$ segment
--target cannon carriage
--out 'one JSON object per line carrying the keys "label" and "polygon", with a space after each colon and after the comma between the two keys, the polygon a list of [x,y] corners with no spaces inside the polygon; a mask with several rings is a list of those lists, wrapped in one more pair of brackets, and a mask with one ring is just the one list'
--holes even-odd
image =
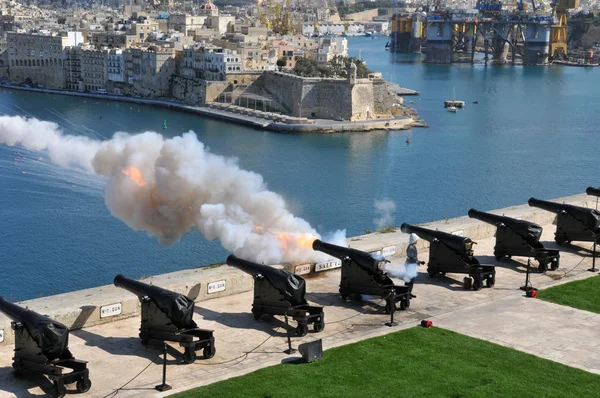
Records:
{"label": "cannon carriage", "polygon": [[496,241],[494,249],[494,255],[497,260],[513,256],[534,257],[538,262],[540,272],[546,272],[548,269],[555,270],[559,267],[560,254],[558,250],[547,249],[540,241],[543,229],[540,225],[526,221],[479,211],[475,209],[469,209],[468,216],[496,226]]}
{"label": "cannon carriage", "polygon": [[141,304],[141,323],[139,336],[144,346],[152,340],[178,342],[184,349],[184,363],[193,363],[197,356],[196,351],[203,350],[203,354],[206,359],[212,358],[216,351],[213,330],[201,329],[193,320],[195,302],[184,295],[155,286],[136,281],[119,274],[114,279],[115,286],[123,288],[137,295]]}
{"label": "cannon carriage", "polygon": [[384,266],[386,262],[385,258],[355,249],[343,247],[320,241],[316,239],[313,243],[313,250],[321,251],[341,260],[342,261],[340,286],[339,291],[343,299],[345,299],[353,294],[378,296],[385,300],[385,311],[390,313],[396,306],[399,302],[400,309],[405,310],[410,307],[410,292],[408,286],[396,286],[390,278],[385,273]]}
{"label": "cannon carriage", "polygon": [[472,247],[476,243],[469,238],[451,234],[446,232],[419,227],[405,223],[401,225],[401,231],[405,233],[415,233],[421,238],[430,242],[429,255],[429,260],[427,268],[428,275],[432,278],[439,274],[453,273],[468,274],[469,278],[465,278],[465,287],[472,286],[474,290],[481,290],[485,281],[486,287],[492,288],[495,284],[495,266],[481,264],[474,256]]}
{"label": "cannon carriage", "polygon": [[0,311],[4,312],[12,321],[11,326],[15,334],[15,346],[12,366],[17,376],[33,373],[45,375],[54,383],[51,393],[52,398],[63,398],[67,392],[66,385],[76,383],[76,389],[81,393],[87,392],[91,387],[87,365],[87,361],[78,360],[73,356],[68,347],[69,330],[65,325],[50,318],[10,302],[0,296]]}
{"label": "cannon carriage", "polygon": [[252,306],[252,313],[255,319],[259,320],[264,315],[279,315],[288,316],[297,322],[296,334],[301,337],[308,333],[308,325],[312,324],[314,332],[320,332],[324,330],[325,326],[323,307],[310,305],[305,298],[306,289],[305,280],[301,277],[291,272],[266,265],[259,264],[230,255],[227,259],[227,264],[235,267],[253,276],[254,280],[254,298]]}

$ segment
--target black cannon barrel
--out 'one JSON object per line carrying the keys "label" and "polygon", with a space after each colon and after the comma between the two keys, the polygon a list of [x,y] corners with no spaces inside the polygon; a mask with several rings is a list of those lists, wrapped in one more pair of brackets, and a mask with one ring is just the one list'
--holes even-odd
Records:
{"label": "black cannon barrel", "polygon": [[600,197],[600,188],[591,187],[591,186],[586,189],[586,193],[591,196],[595,196]]}
{"label": "black cannon barrel", "polygon": [[530,206],[536,207],[558,214],[563,212],[568,213],[585,225],[589,230],[594,231],[600,230],[600,212],[594,209],[583,207],[546,201],[533,198],[530,198],[528,202]]}
{"label": "black cannon barrel", "polygon": [[374,273],[381,273],[382,258],[376,258],[369,253],[359,250],[340,246],[324,242],[318,239],[314,241],[312,246],[314,250],[320,251],[342,260],[346,258],[350,258],[353,260],[363,268]]}
{"label": "black cannon barrel", "polygon": [[519,235],[526,239],[532,244],[539,242],[543,229],[541,226],[535,223],[531,222],[484,212],[473,209],[469,209],[468,216],[490,224],[498,226],[498,225],[503,224]]}
{"label": "black cannon barrel", "polygon": [[197,327],[193,321],[194,305],[194,301],[184,295],[156,286],[130,279],[120,274],[114,278],[114,285],[125,289],[135,294],[140,298],[146,296],[152,300],[160,309],[173,323],[178,329],[190,328]]}
{"label": "black cannon barrel", "polygon": [[13,320],[21,323],[38,346],[50,361],[57,358],[68,348],[68,340],[69,330],[66,326],[59,322],[13,303],[8,302],[2,297],[0,297],[0,310]]}
{"label": "black cannon barrel", "polygon": [[469,249],[471,248],[466,246],[473,241],[469,238],[456,235],[442,231],[433,230],[404,223],[401,226],[401,231],[405,233],[416,233],[419,237],[428,241],[437,240],[444,243],[446,245],[459,253],[466,254]]}
{"label": "black cannon barrel", "polygon": [[303,278],[289,271],[278,269],[268,265],[263,265],[240,258],[234,255],[228,255],[226,262],[228,265],[233,266],[253,276],[260,275],[267,279],[287,300],[294,305],[301,305],[306,303],[305,296],[306,286]]}

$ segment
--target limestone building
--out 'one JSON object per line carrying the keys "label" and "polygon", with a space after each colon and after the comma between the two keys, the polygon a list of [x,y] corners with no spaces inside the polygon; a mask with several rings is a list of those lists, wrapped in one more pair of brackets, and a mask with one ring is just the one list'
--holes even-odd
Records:
{"label": "limestone building", "polygon": [[7,32],[8,51],[9,77],[11,81],[17,83],[42,84],[50,88],[64,88],[66,83],[63,63],[64,57],[64,50],[69,42],[68,36],[46,36],[35,34],[28,34]]}

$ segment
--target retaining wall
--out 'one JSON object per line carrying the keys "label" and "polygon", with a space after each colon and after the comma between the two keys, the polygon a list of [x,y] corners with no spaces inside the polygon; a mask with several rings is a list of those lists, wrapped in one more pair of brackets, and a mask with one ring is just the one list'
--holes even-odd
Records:
{"label": "retaining wall", "polygon": [[[125,290],[110,285],[25,301],[19,304],[38,312],[49,316],[73,329],[83,328],[139,315],[140,307],[137,297]],[[224,296],[236,294],[253,289],[252,277],[234,268],[224,265],[219,265],[181,271],[145,278],[143,282],[157,285],[186,295],[195,300],[198,306],[202,306],[202,301]],[[391,233],[375,233],[348,238],[347,242],[350,247],[371,252],[377,252],[386,256],[405,256],[409,236],[399,231]],[[448,232],[462,234],[476,241],[493,237],[497,228],[493,226],[465,216],[457,218],[433,222],[420,225],[430,228]],[[492,211],[492,213],[527,220],[546,226],[552,224],[555,218],[555,214],[525,205],[520,205]],[[282,267],[307,277],[342,266],[339,261],[334,260],[320,264],[287,264]],[[557,202],[587,207],[594,207],[596,203],[595,198],[581,194],[553,200]],[[4,314],[0,314],[0,344],[11,344],[15,339],[10,327],[10,320]],[[428,241],[421,240],[418,245],[421,249],[428,247]],[[483,255],[475,248],[476,255]]]}

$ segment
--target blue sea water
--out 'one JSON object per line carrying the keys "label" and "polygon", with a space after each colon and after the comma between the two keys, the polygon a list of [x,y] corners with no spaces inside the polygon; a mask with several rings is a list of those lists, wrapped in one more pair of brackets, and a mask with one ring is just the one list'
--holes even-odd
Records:
{"label": "blue sea water", "polygon": [[[420,91],[421,97],[408,97],[431,128],[406,131],[335,134],[331,135],[287,135],[267,132],[155,107],[0,89],[0,114],[27,115],[57,122],[66,132],[104,139],[119,131],[134,133],[150,130],[161,131],[166,119],[169,137],[191,130],[215,153],[238,158],[242,167],[262,174],[271,189],[285,196],[291,209],[322,232],[345,228],[350,237],[374,228],[375,200],[388,198],[396,202],[395,225],[404,222],[418,223],[464,215],[470,207],[486,210],[525,203],[530,196],[546,199],[583,192],[588,185],[600,185],[599,168],[600,70],[563,67],[497,67],[478,65],[429,65],[421,63],[420,56],[387,53],[384,49],[385,39],[351,38],[350,53],[364,58],[371,69],[382,72],[386,79]],[[195,230],[171,247],[163,247],[143,232],[136,232],[111,216],[103,201],[103,180],[80,170],[66,170],[50,164],[45,155],[0,145],[0,294],[19,300],[111,283],[117,272],[133,277],[169,272],[223,261],[227,254],[216,241],[207,241]],[[467,102],[466,108],[452,115],[443,108],[443,100],[452,98],[454,88],[456,98]]]}

